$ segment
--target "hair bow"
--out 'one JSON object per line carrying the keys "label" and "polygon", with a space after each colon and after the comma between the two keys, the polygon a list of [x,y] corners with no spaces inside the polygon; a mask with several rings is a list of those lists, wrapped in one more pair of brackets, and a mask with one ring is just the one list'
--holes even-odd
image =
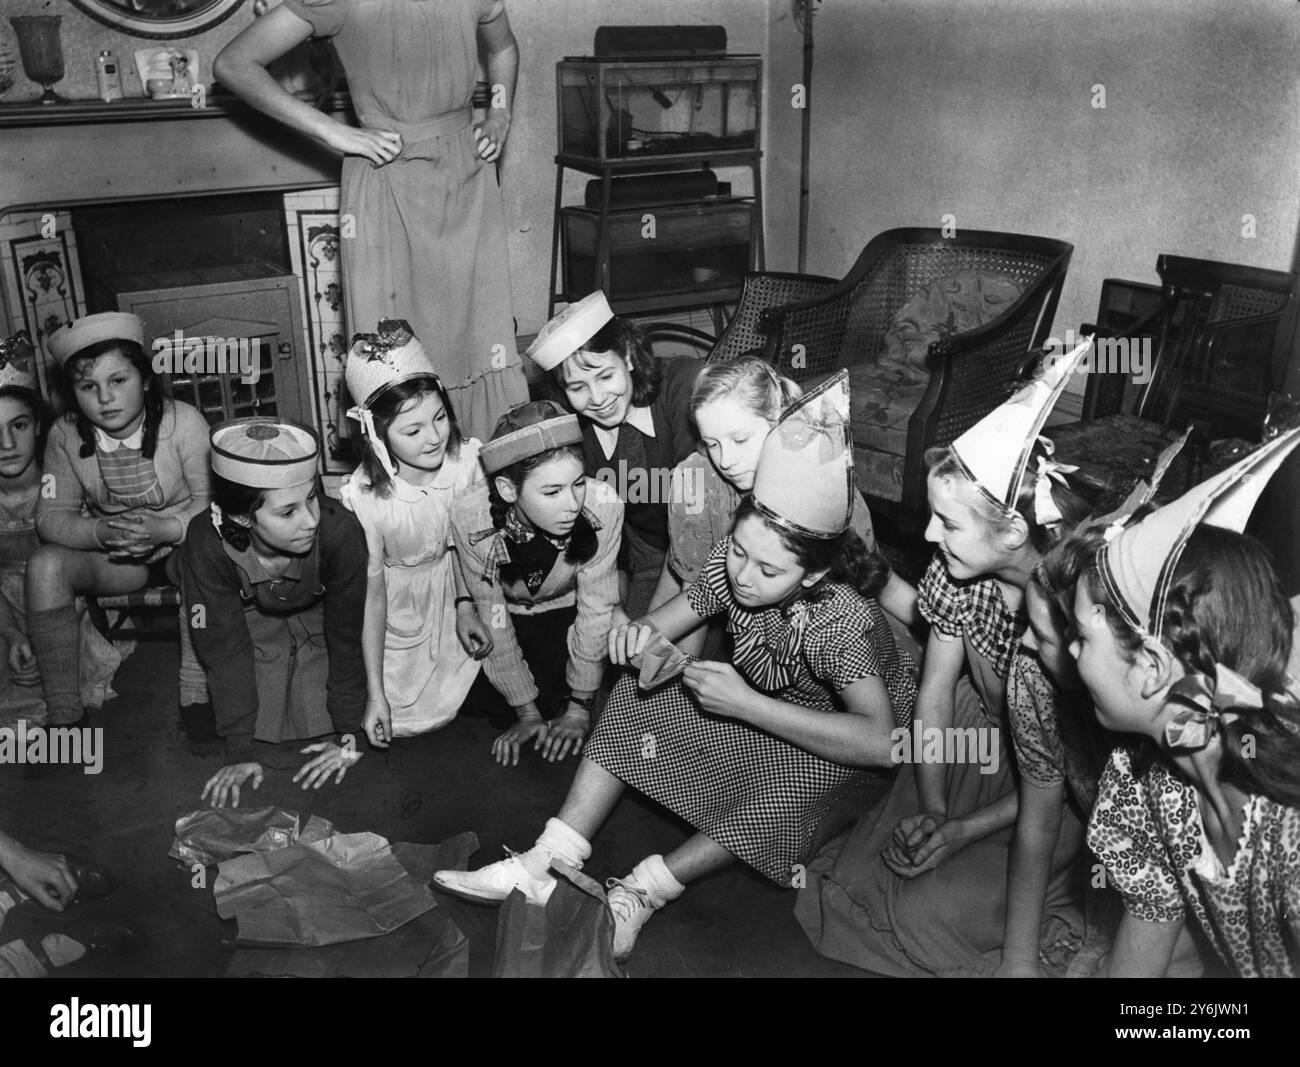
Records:
{"label": "hair bow", "polygon": [[1037,478],[1034,491],[1035,513],[1038,525],[1050,526],[1060,523],[1063,518],[1054,500],[1052,493],[1052,483],[1055,482],[1063,487],[1069,487],[1065,475],[1076,472],[1077,466],[1057,462],[1053,459],[1055,444],[1041,435],[1038,439],[1044,449],[1044,454],[1040,454],[1037,459]]}
{"label": "hair bow", "polygon": [[392,460],[385,442],[376,431],[373,415],[369,408],[362,405],[357,405],[348,410],[347,416],[360,422],[363,434],[379,462],[390,478],[395,478],[397,474],[396,468]]}
{"label": "hair bow", "polygon": [[30,360],[34,350],[27,330],[22,330],[8,338],[0,339],[0,370],[11,364],[26,373],[31,371]]}
{"label": "hair bow", "polygon": [[806,406],[794,417],[786,420],[778,425],[777,431],[783,444],[791,451],[802,451],[815,435],[820,436],[819,461],[823,463],[830,462],[839,453],[842,443],[843,429],[847,421],[845,413],[834,395],[826,394],[817,402],[815,412],[811,406]]}
{"label": "hair bow", "polygon": [[1259,709],[1264,705],[1261,690],[1239,674],[1217,663],[1214,676],[1198,673],[1185,676],[1171,687],[1170,699],[1190,706],[1178,712],[1165,726],[1165,741],[1175,751],[1195,751],[1204,748],[1210,741],[1219,722],[1229,723],[1238,717],[1234,709],[1246,708]]}

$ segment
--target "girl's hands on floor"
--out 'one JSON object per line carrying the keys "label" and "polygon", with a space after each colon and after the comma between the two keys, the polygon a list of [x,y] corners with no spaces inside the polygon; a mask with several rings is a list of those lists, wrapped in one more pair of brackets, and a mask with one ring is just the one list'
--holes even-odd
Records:
{"label": "girl's hands on floor", "polygon": [[334,785],[341,783],[348,769],[362,758],[362,754],[353,748],[339,746],[330,740],[309,745],[300,750],[304,754],[319,753],[295,774],[292,780],[295,784],[301,780],[303,789],[313,788],[318,789],[326,783],[331,774],[335,775]]}
{"label": "girl's hands on floor", "polygon": [[564,714],[550,723],[546,739],[542,747],[542,754],[547,761],[556,762],[564,759],[571,751],[575,756],[579,754],[590,726],[590,717],[585,709],[575,709],[570,707]]}
{"label": "girl's hands on floor", "polygon": [[223,767],[207,781],[201,795],[201,800],[208,800],[210,795],[210,806],[214,808],[227,806],[239,807],[241,786],[251,778],[253,790],[257,789],[263,781],[264,773],[261,764],[256,762],[244,762]]}
{"label": "girl's hands on floor", "polygon": [[492,753],[497,762],[504,766],[517,766],[523,748],[531,741],[535,750],[540,748],[548,735],[548,724],[539,716],[517,722],[495,739],[492,746]]}

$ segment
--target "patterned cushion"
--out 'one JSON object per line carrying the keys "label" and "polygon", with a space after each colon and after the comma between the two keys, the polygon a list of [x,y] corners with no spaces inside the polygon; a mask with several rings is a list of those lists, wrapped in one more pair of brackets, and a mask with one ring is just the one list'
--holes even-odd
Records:
{"label": "patterned cushion", "polygon": [[924,384],[928,381],[930,371],[925,361],[930,345],[944,336],[964,333],[979,327],[1001,315],[1021,294],[1021,287],[1017,281],[1005,275],[974,270],[965,270],[932,281],[913,294],[894,316],[894,322],[885,335],[885,350],[880,359],[881,366],[894,368],[901,375]]}

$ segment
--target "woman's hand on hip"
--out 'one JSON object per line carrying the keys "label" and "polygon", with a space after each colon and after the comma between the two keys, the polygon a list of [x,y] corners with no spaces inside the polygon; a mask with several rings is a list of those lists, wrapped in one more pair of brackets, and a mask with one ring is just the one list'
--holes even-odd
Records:
{"label": "woman's hand on hip", "polygon": [[489,163],[494,162],[499,158],[504,148],[510,128],[510,120],[502,114],[492,113],[483,122],[475,125],[473,131],[476,151],[480,158]]}
{"label": "woman's hand on hip", "polygon": [[325,138],[328,147],[346,156],[362,156],[378,167],[391,162],[401,153],[403,145],[401,136],[396,132],[378,129],[358,128],[335,122]]}

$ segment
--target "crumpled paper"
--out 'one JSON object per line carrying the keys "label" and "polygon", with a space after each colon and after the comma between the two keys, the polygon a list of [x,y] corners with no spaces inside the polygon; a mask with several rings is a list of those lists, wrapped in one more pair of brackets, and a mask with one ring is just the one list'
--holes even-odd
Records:
{"label": "crumpled paper", "polygon": [[168,854],[188,867],[195,863],[213,865],[241,853],[285,848],[296,843],[307,843],[327,839],[333,832],[332,823],[313,814],[304,825],[300,825],[299,813],[272,806],[251,809],[219,808],[195,811],[179,818],[175,825],[175,839]]}
{"label": "crumpled paper", "polygon": [[630,665],[639,669],[639,686],[645,690],[652,690],[683,673],[693,659],[662,635],[655,633],[640,652],[630,658]]}
{"label": "crumpled paper", "polygon": [[320,946],[379,936],[406,924],[436,905],[429,887],[414,881],[394,855],[386,839],[373,833],[337,834],[323,840],[240,856],[221,862],[213,891],[219,916],[237,919],[239,941],[284,945]]}

